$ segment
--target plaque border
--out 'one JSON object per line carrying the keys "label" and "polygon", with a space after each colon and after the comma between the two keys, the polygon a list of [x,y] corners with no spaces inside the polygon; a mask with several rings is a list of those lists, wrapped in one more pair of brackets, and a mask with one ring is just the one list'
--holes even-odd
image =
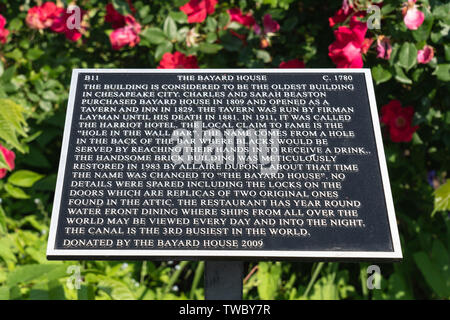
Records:
{"label": "plaque border", "polygon": [[[73,69],[70,87],[60,159],[47,247],[47,260],[77,260],[84,259],[115,260],[119,259],[136,260],[152,259],[157,260],[203,260],[218,260],[223,259],[238,260],[283,260],[330,261],[399,261],[403,258],[390,185],[381,132],[373,83],[370,69],[366,68],[354,69],[330,69],[326,68],[308,69],[275,69],[270,69],[136,69]],[[387,212],[393,251],[339,251],[325,250],[321,251],[291,250],[236,250],[218,249],[214,250],[176,249],[171,250],[159,249],[55,249],[56,243],[56,237],[67,157],[78,78],[83,73],[181,73],[185,74],[194,73],[336,73],[340,74],[351,73],[361,73],[365,75],[366,88],[369,102],[372,126],[376,145]]]}

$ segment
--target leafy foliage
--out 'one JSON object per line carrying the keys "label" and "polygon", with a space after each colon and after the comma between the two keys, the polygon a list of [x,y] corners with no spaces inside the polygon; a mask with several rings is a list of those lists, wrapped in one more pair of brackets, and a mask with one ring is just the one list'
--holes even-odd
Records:
{"label": "leafy foliage", "polygon": [[[50,262],[45,258],[46,245],[71,74],[72,68],[156,68],[165,53],[179,52],[197,57],[199,68],[275,68],[285,61],[296,59],[304,61],[307,67],[328,68],[334,66],[328,55],[328,47],[333,41],[333,30],[327,20],[341,7],[343,1],[289,0],[220,0],[213,13],[200,23],[188,23],[186,14],[179,9],[187,0],[132,1],[134,10],[123,0],[110,1],[121,15],[133,14],[142,27],[137,45],[113,51],[109,38],[113,31],[111,25],[105,22],[106,0],[76,1],[87,13],[85,17],[88,23],[81,40],[71,42],[62,34],[29,28],[25,22],[28,9],[38,3],[0,0],[0,12],[7,20],[6,28],[10,31],[7,42],[0,45],[0,144],[16,152],[16,169],[0,182],[0,299],[202,299],[205,293],[202,284],[203,262],[110,262],[100,261]],[[381,289],[369,290],[366,285],[368,264],[324,263],[251,262],[246,265],[248,272],[244,286],[244,299],[450,299],[449,268],[450,230],[449,211],[450,183],[448,177],[450,158],[450,2],[434,0],[418,0],[419,10],[424,12],[425,20],[417,30],[410,30],[404,25],[401,10],[403,0],[384,1],[381,10],[381,29],[368,30],[367,37],[375,39],[382,34],[391,38],[392,52],[389,59],[378,59],[375,40],[364,56],[364,66],[371,69],[379,108],[394,98],[415,109],[414,122],[419,128],[409,143],[393,143],[386,134],[384,144],[402,244],[404,259],[402,263],[381,265]],[[264,15],[269,14],[280,24],[280,30],[266,40],[251,28],[230,20],[227,9],[240,8],[243,13],[251,12],[256,22],[261,25]],[[418,63],[417,54],[426,44],[434,47],[434,57],[427,63]],[[367,9],[369,4],[381,1],[348,1]],[[80,280],[69,271],[72,266],[80,269]],[[6,168],[5,160],[0,155],[0,168]],[[81,282],[78,290],[73,285],[77,278]]]}

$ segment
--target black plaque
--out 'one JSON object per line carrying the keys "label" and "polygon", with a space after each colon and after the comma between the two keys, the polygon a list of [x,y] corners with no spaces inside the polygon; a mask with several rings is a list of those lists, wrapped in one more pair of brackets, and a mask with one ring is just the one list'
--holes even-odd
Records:
{"label": "black plaque", "polygon": [[394,260],[402,257],[379,125],[376,103],[369,69],[323,69],[287,70],[271,69],[163,70],[79,69],[73,71],[47,254],[49,259],[119,259],[179,258],[186,259],[331,259],[340,260],[385,259]]}

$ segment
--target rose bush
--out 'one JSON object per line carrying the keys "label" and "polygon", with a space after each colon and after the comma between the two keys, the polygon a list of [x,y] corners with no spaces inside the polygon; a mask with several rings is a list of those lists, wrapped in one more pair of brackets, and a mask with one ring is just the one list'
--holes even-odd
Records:
{"label": "rose bush", "polygon": [[[450,183],[447,177],[450,163],[450,2],[435,0],[346,0],[342,1],[288,0],[155,0],[150,3],[138,0],[84,1],[0,1],[0,299],[125,299],[202,298],[203,290],[200,281],[204,264],[183,262],[179,264],[164,262],[47,262],[45,251],[72,68],[370,68],[373,76],[392,190],[405,260],[401,263],[381,265],[381,290],[368,290],[365,285],[367,264],[322,263],[312,264],[257,262],[249,264],[243,295],[248,298],[277,299],[329,299],[450,298],[448,261],[450,237],[449,208]],[[67,286],[67,266],[80,266],[84,281],[79,291]],[[315,270],[318,278],[309,278]]]}

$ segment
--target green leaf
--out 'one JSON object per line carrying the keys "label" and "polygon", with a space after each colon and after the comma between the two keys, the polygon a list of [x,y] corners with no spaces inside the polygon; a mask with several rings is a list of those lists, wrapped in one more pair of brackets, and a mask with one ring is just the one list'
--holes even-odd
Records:
{"label": "green leaf", "polygon": [[199,45],[199,50],[202,52],[209,54],[213,54],[219,52],[223,47],[222,45],[209,43],[204,42]]}
{"label": "green leaf", "polygon": [[404,72],[400,67],[396,65],[394,68],[396,73],[395,78],[396,80],[402,83],[408,84],[412,84],[412,80],[408,78]]}
{"label": "green leaf", "polygon": [[140,35],[141,36],[149,41],[150,43],[155,44],[160,44],[168,40],[166,35],[161,29],[152,27],[153,28],[148,28],[143,31]]}
{"label": "green leaf", "polygon": [[14,66],[12,66],[5,70],[0,79],[2,82],[6,84],[6,83],[10,82],[16,71],[16,67]]}
{"label": "green leaf", "polygon": [[381,12],[382,16],[385,16],[395,10],[397,8],[393,5],[388,3],[389,4],[384,4],[382,8],[381,7]]}
{"label": "green leaf", "polygon": [[255,50],[256,56],[257,58],[261,60],[265,63],[268,63],[272,61],[272,57],[271,57],[269,52],[264,50]]}
{"label": "green leaf", "polygon": [[120,14],[125,15],[131,14],[131,12],[128,4],[126,0],[112,0],[112,3],[114,7]]}
{"label": "green leaf", "polygon": [[56,275],[60,276],[65,273],[66,266],[59,264],[30,264],[16,267],[13,271],[9,273],[6,283],[9,287],[21,283],[27,283],[31,281],[36,280],[45,276],[49,279],[53,279]]}
{"label": "green leaf", "polygon": [[94,300],[95,298],[95,290],[93,286],[91,285],[86,285],[82,284],[79,290],[77,290],[77,296],[78,300]]}
{"label": "green leaf", "polygon": [[10,298],[10,293],[9,295],[10,288],[6,286],[2,286],[1,288],[0,286],[0,300],[4,301],[5,300],[9,300]]}
{"label": "green leaf", "polygon": [[422,75],[424,74],[425,70],[424,68],[418,68],[413,71],[412,78],[414,82],[419,82]]}
{"label": "green leaf", "polygon": [[43,110],[49,112],[52,110],[52,103],[50,101],[42,100],[39,103],[39,107]]}
{"label": "green leaf", "polygon": [[[445,55],[445,59],[446,61],[450,61],[450,44],[445,44],[444,47]],[[0,74],[1,76],[1,72],[0,70]]]}
{"label": "green leaf", "polygon": [[415,145],[419,145],[423,144],[423,142],[418,133],[416,131],[413,135],[412,140],[412,144]]}
{"label": "green leaf", "polygon": [[407,71],[413,67],[417,62],[417,50],[414,44],[413,43],[405,42],[400,49],[400,50],[398,58],[398,64],[402,67],[406,69],[406,71]]}
{"label": "green leaf", "polygon": [[283,24],[282,29],[283,30],[288,32],[293,30],[296,26],[298,22],[298,17],[296,16],[291,17],[287,18]]}
{"label": "green leaf", "polygon": [[435,19],[442,20],[442,22],[448,25],[450,25],[450,14],[449,16],[450,8],[450,3],[446,3],[446,4],[437,5],[433,6],[433,15]]}
{"label": "green leaf", "polygon": [[236,37],[231,35],[232,34],[228,33],[227,34],[220,38],[221,42],[221,43],[227,51],[232,51],[237,52],[241,51],[242,47],[242,41]]}
{"label": "green leaf", "polygon": [[436,264],[433,263],[428,255],[425,252],[421,251],[413,255],[415,261],[418,267],[425,279],[427,283],[439,297],[444,298],[450,298],[450,289],[446,285],[447,279],[444,278]]}
{"label": "green leaf", "polygon": [[27,59],[31,60],[32,61],[39,59],[44,53],[44,51],[43,51],[38,48],[32,48],[28,50],[26,54]]}
{"label": "green leaf", "polygon": [[8,29],[11,31],[18,31],[23,25],[23,21],[19,18],[15,18],[9,22],[8,25]]}
{"label": "green leaf", "polygon": [[19,199],[26,199],[30,198],[30,196],[26,194],[23,190],[8,183],[7,182],[4,186],[6,192],[14,198]]}
{"label": "green leaf", "polygon": [[0,153],[0,169],[4,169],[11,170],[11,169],[7,162],[6,161],[5,157],[3,153]]}
{"label": "green leaf", "polygon": [[32,171],[26,170],[19,170],[14,172],[9,176],[8,181],[10,183],[17,186],[22,187],[30,187],[37,181],[43,178],[45,176]]}
{"label": "green leaf", "polygon": [[212,32],[210,33],[208,33],[205,40],[206,40],[207,43],[215,43],[217,40],[217,34]]}
{"label": "green leaf", "polygon": [[5,57],[11,58],[12,59],[19,63],[21,62],[23,58],[23,54],[21,50],[17,48],[14,49],[14,50],[5,54]]}
{"label": "green leaf", "polygon": [[446,183],[442,185],[434,191],[434,197],[435,195],[434,204],[434,209],[432,215],[433,216],[436,212],[441,211],[445,211],[450,210],[450,179],[447,179]]}
{"label": "green leaf", "polygon": [[230,20],[230,17],[228,13],[227,13],[224,12],[219,15],[218,24],[218,28],[223,28],[227,25]]}
{"label": "green leaf", "polygon": [[376,65],[376,66],[372,68],[372,75],[374,80],[377,85],[387,81],[391,79],[393,77],[392,76],[391,72],[380,64],[381,65]]}
{"label": "green leaf", "polygon": [[188,0],[173,0],[173,6],[175,7],[179,7],[184,5],[190,1]]}
{"label": "green leaf", "polygon": [[4,66],[2,61],[0,59],[0,77],[1,77],[4,71]]}
{"label": "green leaf", "polygon": [[417,42],[426,41],[430,35],[434,20],[433,16],[430,14],[428,10],[425,10],[425,19],[422,25],[416,30],[412,30],[411,32],[414,38]]}
{"label": "green leaf", "polygon": [[436,75],[439,80],[447,82],[450,81],[450,64],[438,64],[436,69],[433,73],[433,75]]}
{"label": "green leaf", "polygon": [[210,16],[208,16],[206,20],[206,30],[210,32],[216,32],[218,24],[217,20],[214,18]]}
{"label": "green leaf", "polygon": [[16,262],[17,260],[12,249],[14,245],[12,241],[7,237],[0,237],[0,258],[1,258],[5,261],[7,261]]}
{"label": "green leaf", "polygon": [[227,26],[227,29],[238,30],[244,27],[243,26],[243,25],[235,21],[230,22]]}
{"label": "green leaf", "polygon": [[2,112],[0,112],[0,138],[4,140],[22,152],[26,152],[25,151],[24,147],[19,143],[18,139],[18,135],[27,136],[27,135],[23,127],[27,124],[23,115],[23,108],[10,99],[0,99],[0,105],[2,109]]}
{"label": "green leaf", "polygon": [[49,91],[45,91],[42,96],[43,98],[44,99],[50,101],[56,101],[58,100],[58,96],[52,91],[48,90]]}
{"label": "green leaf", "polygon": [[6,214],[1,205],[0,208],[0,235],[6,234],[7,232],[6,218]]}
{"label": "green leaf", "polygon": [[169,16],[168,16],[165,21],[163,26],[163,30],[164,32],[170,40],[175,40],[177,36],[177,27],[175,21]]}
{"label": "green leaf", "polygon": [[126,284],[117,280],[116,280],[101,276],[98,277],[102,280],[98,284],[99,288],[107,293],[112,299],[117,300],[135,300],[136,298],[134,294]]}
{"label": "green leaf", "polygon": [[280,283],[281,279],[282,270],[280,262],[260,262],[258,265],[257,280],[258,278],[258,292],[261,299],[266,300],[272,300],[276,298]]}
{"label": "green leaf", "polygon": [[173,46],[171,42],[167,41],[162,43],[156,48],[155,55],[155,59],[159,61],[166,52],[171,52],[173,48]]}
{"label": "green leaf", "polygon": [[27,136],[22,126],[27,124],[23,115],[24,109],[19,105],[13,101],[9,99],[0,99],[0,105],[2,109],[2,113],[1,114],[4,119],[11,123],[11,124],[18,133],[24,136]]}
{"label": "green leaf", "polygon": [[180,11],[171,11],[169,14],[170,17],[175,21],[179,23],[187,23],[187,16],[184,12]]}

